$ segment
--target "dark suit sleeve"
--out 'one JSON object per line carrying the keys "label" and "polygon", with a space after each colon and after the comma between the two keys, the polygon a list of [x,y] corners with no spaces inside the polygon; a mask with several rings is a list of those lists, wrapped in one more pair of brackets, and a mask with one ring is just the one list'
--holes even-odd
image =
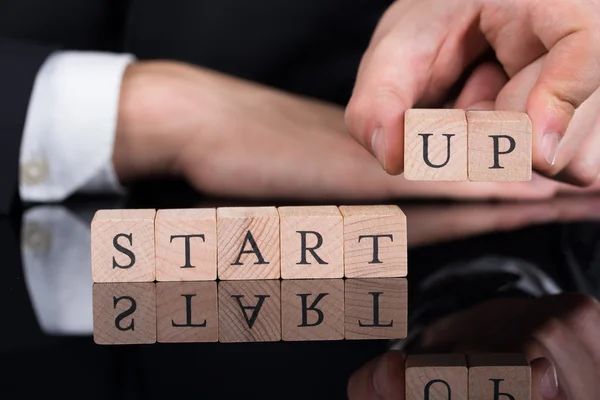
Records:
{"label": "dark suit sleeve", "polygon": [[18,195],[18,183],[20,144],[26,118],[29,101],[36,76],[38,71],[50,53],[55,49],[51,47],[47,47],[31,43],[0,38],[0,214],[7,214]]}

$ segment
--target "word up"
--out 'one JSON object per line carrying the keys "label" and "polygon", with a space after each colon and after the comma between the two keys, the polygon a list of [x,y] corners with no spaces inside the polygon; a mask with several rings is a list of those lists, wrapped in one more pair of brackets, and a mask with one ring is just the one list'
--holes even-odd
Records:
{"label": "word up", "polygon": [[234,207],[187,209],[148,209],[98,210],[91,223],[91,267],[94,282],[131,282],[224,280],[354,278],[406,277],[407,270],[406,217],[399,207],[391,205],[353,206],[329,206],[265,207]]}

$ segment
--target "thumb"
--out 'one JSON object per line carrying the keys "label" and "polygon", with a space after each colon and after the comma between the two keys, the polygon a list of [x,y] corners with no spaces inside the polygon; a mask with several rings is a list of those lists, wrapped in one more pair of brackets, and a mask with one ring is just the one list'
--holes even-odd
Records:
{"label": "thumb", "polygon": [[548,359],[542,357],[532,360],[530,364],[532,372],[532,394],[531,396],[532,400],[566,400],[559,387],[556,369]]}
{"label": "thumb", "polygon": [[352,375],[348,383],[347,392],[349,400],[405,400],[405,358],[402,352],[398,351],[391,351],[371,361],[355,372]]}

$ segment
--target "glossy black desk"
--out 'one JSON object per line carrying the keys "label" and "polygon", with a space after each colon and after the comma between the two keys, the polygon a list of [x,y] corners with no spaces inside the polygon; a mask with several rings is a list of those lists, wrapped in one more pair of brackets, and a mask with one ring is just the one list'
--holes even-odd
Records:
{"label": "glossy black desk", "polygon": [[[573,197],[533,204],[485,203],[456,204],[442,203],[397,203],[407,215],[409,248],[409,339],[394,342],[385,340],[240,343],[161,344],[128,346],[101,346],[94,344],[92,336],[91,279],[89,260],[89,223],[97,208],[244,205],[236,201],[170,202],[151,198],[81,201],[60,205],[34,206],[0,219],[0,246],[3,256],[0,286],[0,308],[2,315],[0,334],[0,358],[4,372],[0,376],[0,399],[48,397],[88,399],[216,398],[305,399],[309,398],[344,399],[349,375],[369,360],[390,348],[409,350],[424,346],[446,351],[473,346],[488,348],[518,346],[528,334],[525,307],[513,306],[525,302],[542,302],[539,297],[573,291],[595,298],[600,292],[600,197]],[[541,305],[545,320],[566,313],[565,308]],[[488,334],[498,326],[515,328],[503,340]]]}

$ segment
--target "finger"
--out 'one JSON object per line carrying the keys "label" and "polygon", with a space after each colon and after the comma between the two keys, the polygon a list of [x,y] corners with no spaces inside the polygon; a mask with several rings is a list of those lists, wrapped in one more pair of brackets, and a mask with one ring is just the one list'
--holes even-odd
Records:
{"label": "finger", "polygon": [[484,63],[476,68],[468,79],[464,86],[455,103],[454,108],[461,109],[468,109],[477,104],[483,102],[494,102],[496,98],[508,80],[505,73],[499,65],[492,63]]}
{"label": "finger", "polygon": [[532,400],[567,400],[564,395],[560,390],[556,370],[550,361],[543,357],[541,357],[530,361],[532,376],[531,374],[532,384]]}
{"label": "finger", "polygon": [[417,1],[401,15],[395,15],[394,10],[405,2],[395,2],[379,24],[389,24],[395,27],[372,41],[361,62],[354,89],[346,110],[345,119],[350,134],[376,157],[387,172],[394,175],[402,172],[404,159],[403,135],[404,112],[422,100],[436,98],[457,80],[465,67],[477,57],[487,46],[482,34],[469,26],[477,19],[478,8],[457,0],[450,0],[442,3],[431,1]]}
{"label": "finger", "polygon": [[347,386],[348,398],[352,400],[401,400],[405,398],[405,358],[402,352],[396,351],[391,351],[371,361],[352,374]]}

